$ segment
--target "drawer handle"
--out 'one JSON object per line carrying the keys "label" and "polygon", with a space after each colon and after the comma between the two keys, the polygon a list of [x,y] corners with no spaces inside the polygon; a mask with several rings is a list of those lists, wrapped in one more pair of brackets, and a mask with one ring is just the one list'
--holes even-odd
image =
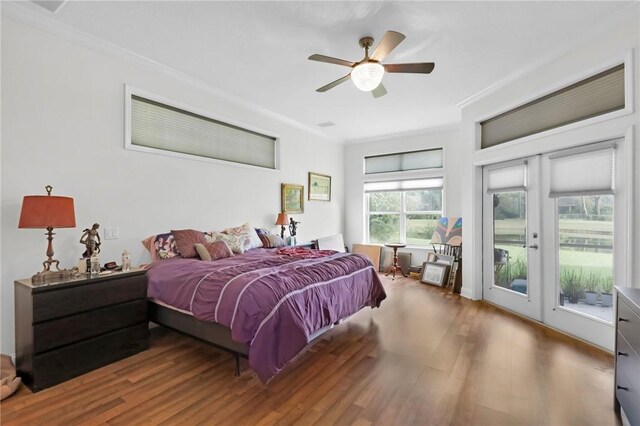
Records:
{"label": "drawer handle", "polygon": [[628,357],[628,353],[626,353],[618,351],[618,355],[621,356],[623,356]]}
{"label": "drawer handle", "polygon": [[619,317],[618,320],[620,322],[629,322],[629,319],[623,318],[624,317]]}
{"label": "drawer handle", "polygon": [[628,391],[628,388],[627,387],[619,386],[618,384],[617,389],[622,390]]}

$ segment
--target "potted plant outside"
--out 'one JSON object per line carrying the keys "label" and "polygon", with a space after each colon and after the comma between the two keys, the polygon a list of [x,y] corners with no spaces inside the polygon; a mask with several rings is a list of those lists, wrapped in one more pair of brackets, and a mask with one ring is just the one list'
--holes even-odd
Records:
{"label": "potted plant outside", "polygon": [[573,269],[567,269],[562,272],[560,282],[561,288],[569,302],[574,304],[577,303],[580,298],[583,297],[584,291],[584,285],[582,281],[582,273],[577,271]]}
{"label": "potted plant outside", "polygon": [[601,288],[602,292],[601,297],[601,305],[604,307],[611,307],[613,304],[613,297],[612,293],[613,287],[613,281],[611,276],[607,276],[602,281]]}
{"label": "potted plant outside", "polygon": [[585,281],[585,303],[589,305],[595,305],[597,297],[597,291],[600,286],[601,279],[599,274],[592,272],[586,277]]}

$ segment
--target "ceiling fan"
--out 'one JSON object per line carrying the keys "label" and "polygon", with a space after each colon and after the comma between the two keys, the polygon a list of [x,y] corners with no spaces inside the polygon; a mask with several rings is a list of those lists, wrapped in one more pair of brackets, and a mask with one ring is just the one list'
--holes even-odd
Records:
{"label": "ceiling fan", "polygon": [[360,62],[353,62],[318,54],[312,55],[307,59],[317,61],[346,66],[352,68],[349,74],[326,85],[316,90],[318,92],[326,92],[351,78],[358,89],[372,92],[375,99],[388,93],[381,82],[385,71],[389,73],[417,73],[428,74],[432,72],[435,66],[434,62],[394,64],[381,64],[380,62],[405,39],[405,35],[395,31],[387,31],[371,56],[369,56],[369,49],[375,40],[371,37],[364,37],[359,40],[359,44],[365,51],[365,57]]}

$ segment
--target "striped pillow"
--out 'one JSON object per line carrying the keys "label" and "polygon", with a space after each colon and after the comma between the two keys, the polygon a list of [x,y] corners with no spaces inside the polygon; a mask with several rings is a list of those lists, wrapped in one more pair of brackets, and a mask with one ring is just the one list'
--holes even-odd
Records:
{"label": "striped pillow", "polygon": [[262,242],[264,248],[270,248],[281,247],[285,245],[284,241],[279,235],[269,234],[258,234],[259,237]]}
{"label": "striped pillow", "polygon": [[195,244],[195,248],[198,254],[202,260],[209,260],[209,261],[222,259],[233,256],[233,254],[226,242],[222,241],[216,241],[214,242],[207,242],[203,244],[197,243]]}

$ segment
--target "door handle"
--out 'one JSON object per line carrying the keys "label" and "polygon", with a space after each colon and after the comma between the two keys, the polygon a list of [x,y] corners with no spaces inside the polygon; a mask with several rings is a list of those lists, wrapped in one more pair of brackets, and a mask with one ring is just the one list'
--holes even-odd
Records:
{"label": "door handle", "polygon": [[534,245],[529,245],[528,247],[533,249],[537,249],[539,248],[538,244],[532,244]]}

